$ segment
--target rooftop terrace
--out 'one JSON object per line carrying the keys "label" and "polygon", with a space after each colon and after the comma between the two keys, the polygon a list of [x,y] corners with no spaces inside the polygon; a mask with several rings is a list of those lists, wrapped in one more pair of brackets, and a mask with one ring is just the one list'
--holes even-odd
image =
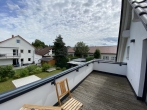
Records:
{"label": "rooftop terrace", "polygon": [[92,72],[73,92],[72,95],[74,98],[83,103],[83,110],[122,110],[147,110],[147,107],[145,103],[139,100],[137,100],[126,78],[124,77],[116,76],[102,73],[96,72]]}
{"label": "rooftop terrace", "polygon": [[[72,96],[79,101],[83,103],[83,110],[108,110],[106,109],[115,110],[146,110],[147,108],[146,104],[143,102],[136,99],[136,96],[139,97],[138,94],[134,93],[128,80],[127,73],[127,64],[122,62],[109,62],[98,60],[94,60],[85,63],[81,65],[77,66],[61,72],[60,73],[50,77],[43,79],[37,81],[23,86],[7,92],[2,94],[0,94],[0,109],[7,110],[11,109],[12,110],[17,110],[21,108],[24,104],[29,104],[45,106],[51,106],[56,105],[58,100],[57,98],[56,89],[54,83],[62,80],[66,78],[68,79],[70,89],[73,91]],[[64,102],[66,99],[62,101]],[[95,72],[98,71],[100,72]]]}

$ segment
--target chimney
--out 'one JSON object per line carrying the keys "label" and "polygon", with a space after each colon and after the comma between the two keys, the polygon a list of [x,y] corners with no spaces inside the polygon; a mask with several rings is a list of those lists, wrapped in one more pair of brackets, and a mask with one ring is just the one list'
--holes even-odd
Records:
{"label": "chimney", "polygon": [[14,35],[12,35],[12,38],[14,38]]}

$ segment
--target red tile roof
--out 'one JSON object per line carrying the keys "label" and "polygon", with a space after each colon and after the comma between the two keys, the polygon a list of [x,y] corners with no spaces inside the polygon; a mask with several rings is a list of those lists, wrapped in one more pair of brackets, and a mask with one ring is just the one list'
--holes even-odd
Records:
{"label": "red tile roof", "polygon": [[[93,47],[89,47],[89,53],[94,53],[96,49],[99,49],[102,54],[116,54],[117,48],[117,46],[95,46]],[[74,52],[73,48],[68,48],[68,53],[74,53]]]}

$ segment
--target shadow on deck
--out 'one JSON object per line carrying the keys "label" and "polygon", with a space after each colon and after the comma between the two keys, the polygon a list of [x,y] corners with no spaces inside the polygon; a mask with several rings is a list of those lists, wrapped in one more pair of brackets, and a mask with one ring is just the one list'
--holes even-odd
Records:
{"label": "shadow on deck", "polygon": [[147,110],[147,107],[145,103],[141,101],[137,100],[126,78],[124,77],[115,76],[107,74],[100,73],[96,72],[92,72],[76,89],[72,92],[72,96],[79,101],[83,103],[83,110],[122,110]]}

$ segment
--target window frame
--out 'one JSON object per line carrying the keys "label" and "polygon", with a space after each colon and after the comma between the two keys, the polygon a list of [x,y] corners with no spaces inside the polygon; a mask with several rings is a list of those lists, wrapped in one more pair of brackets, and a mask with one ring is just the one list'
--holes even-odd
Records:
{"label": "window frame", "polygon": [[31,58],[28,58],[28,61],[31,61]]}
{"label": "window frame", "polygon": [[24,53],[24,50],[22,49],[21,48],[20,53]]}
{"label": "window frame", "polygon": [[17,38],[16,43],[20,43],[20,40],[18,39]]}
{"label": "window frame", "polygon": [[31,50],[28,50],[28,53],[31,53]]}
{"label": "window frame", "polygon": [[103,60],[109,60],[109,56],[103,56]]}
{"label": "window frame", "polygon": [[130,46],[127,46],[127,52],[126,59],[129,60],[130,48]]}

